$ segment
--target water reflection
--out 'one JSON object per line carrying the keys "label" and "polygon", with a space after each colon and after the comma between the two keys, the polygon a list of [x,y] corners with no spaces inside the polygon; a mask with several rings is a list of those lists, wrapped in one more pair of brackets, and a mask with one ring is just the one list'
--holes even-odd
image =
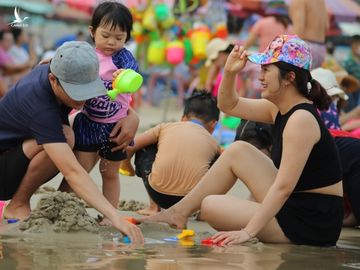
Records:
{"label": "water reflection", "polygon": [[192,246],[180,246],[175,243],[155,244],[148,244],[140,246],[125,245],[111,241],[106,237],[89,234],[76,234],[54,235],[50,234],[33,236],[3,235],[0,239],[0,269],[8,270],[12,269],[21,270],[34,269],[38,270],[59,269],[63,270],[82,269],[92,269],[115,270],[127,269],[132,270],[171,270],[194,269],[201,270],[222,269],[226,270],[239,269],[261,270],[290,269],[294,270],[301,269],[360,269],[360,250],[356,248],[343,248],[341,244],[349,246],[351,239],[342,241],[339,248],[320,248],[304,246],[280,245],[266,245],[259,243],[241,246],[233,246],[225,248],[219,247],[211,247],[198,245]]}

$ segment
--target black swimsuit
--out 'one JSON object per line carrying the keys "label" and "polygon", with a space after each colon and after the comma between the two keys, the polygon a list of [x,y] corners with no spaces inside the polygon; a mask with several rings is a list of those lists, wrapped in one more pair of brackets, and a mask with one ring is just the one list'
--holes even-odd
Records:
{"label": "black swimsuit", "polygon": [[274,130],[274,144],[272,150],[272,158],[276,167],[279,168],[282,151],[282,137],[283,131],[289,118],[295,111],[300,109],[308,111],[316,118],[320,128],[321,136],[319,142],[314,145],[307,162],[296,186],[293,192],[275,217],[276,218],[285,235],[295,244],[302,244],[322,246],[334,246],[338,239],[341,231],[343,216],[343,202],[342,197],[338,196],[306,192],[298,192],[302,191],[331,185],[340,181],[342,177],[339,156],[334,142],[318,114],[315,107],[311,104],[303,103],[295,106],[288,112],[284,115],[278,114],[275,121]]}

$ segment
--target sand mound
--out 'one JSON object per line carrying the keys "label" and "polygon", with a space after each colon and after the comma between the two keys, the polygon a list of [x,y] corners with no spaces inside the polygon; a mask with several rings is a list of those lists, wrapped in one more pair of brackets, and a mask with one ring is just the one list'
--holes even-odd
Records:
{"label": "sand mound", "polygon": [[45,194],[52,193],[57,191],[54,187],[48,186],[42,186],[33,194]]}
{"label": "sand mound", "polygon": [[119,203],[118,208],[119,210],[124,211],[137,211],[143,209],[147,207],[147,204],[138,201],[132,200],[127,201],[125,200],[121,200]]}
{"label": "sand mound", "polygon": [[98,232],[98,225],[94,218],[88,215],[83,202],[74,194],[57,191],[50,194],[40,199],[36,208],[33,210],[28,218],[21,222],[19,228],[24,231],[29,232],[47,232],[45,231],[64,232],[79,231]]}

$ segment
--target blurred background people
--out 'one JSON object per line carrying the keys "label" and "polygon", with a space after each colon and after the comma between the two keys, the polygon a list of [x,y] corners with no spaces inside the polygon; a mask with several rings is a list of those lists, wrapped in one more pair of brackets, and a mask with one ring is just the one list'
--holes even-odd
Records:
{"label": "blurred background people", "polygon": [[326,37],[326,33],[329,27],[329,18],[326,7],[325,0],[291,0],[289,7],[289,14],[293,24],[294,29],[294,33],[304,40],[309,44],[311,50],[312,58],[312,68],[320,67],[324,60],[326,53],[326,48],[325,43]]}
{"label": "blurred background people", "polygon": [[21,75],[30,70],[33,65],[33,62],[29,60],[24,63],[19,64],[15,63],[9,52],[10,48],[13,46],[14,42],[13,34],[8,30],[2,30],[0,33],[0,81],[2,81],[2,88],[0,85],[1,90],[0,92],[5,93],[9,87],[15,83]]}
{"label": "blurred background people", "polygon": [[258,43],[258,51],[263,52],[266,48],[266,47],[273,39],[276,36],[284,34],[292,34],[293,32],[291,21],[288,14],[288,10],[287,6],[284,1],[280,0],[274,0],[267,2],[265,10],[265,16],[257,21],[251,28],[249,33],[248,38],[243,45],[247,49],[254,45],[256,43]]}

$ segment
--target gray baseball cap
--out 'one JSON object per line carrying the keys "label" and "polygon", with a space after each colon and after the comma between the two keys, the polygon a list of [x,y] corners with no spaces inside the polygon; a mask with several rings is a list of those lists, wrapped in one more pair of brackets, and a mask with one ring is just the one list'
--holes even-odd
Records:
{"label": "gray baseball cap", "polygon": [[85,41],[71,41],[65,43],[57,49],[54,57],[51,59],[50,70],[58,79],[61,85],[70,98],[77,101],[83,101],[98,96],[105,95],[107,91],[102,81],[99,76],[99,60],[93,47]]}

